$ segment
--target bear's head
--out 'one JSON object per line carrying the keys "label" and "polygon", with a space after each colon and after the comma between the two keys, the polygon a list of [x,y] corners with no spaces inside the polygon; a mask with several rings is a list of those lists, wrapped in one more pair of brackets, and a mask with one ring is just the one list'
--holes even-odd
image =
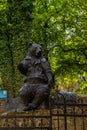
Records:
{"label": "bear's head", "polygon": [[28,46],[28,50],[30,55],[35,57],[39,57],[37,58],[41,57],[42,53],[42,45],[40,44],[35,44],[29,43]]}

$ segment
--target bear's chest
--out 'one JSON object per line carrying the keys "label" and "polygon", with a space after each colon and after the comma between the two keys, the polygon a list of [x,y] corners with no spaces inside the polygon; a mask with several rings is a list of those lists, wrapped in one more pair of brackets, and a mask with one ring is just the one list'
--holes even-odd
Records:
{"label": "bear's chest", "polygon": [[28,66],[28,72],[32,72],[30,73],[36,72],[40,72],[38,73],[42,72],[42,70],[41,61],[39,60],[33,59],[29,61]]}

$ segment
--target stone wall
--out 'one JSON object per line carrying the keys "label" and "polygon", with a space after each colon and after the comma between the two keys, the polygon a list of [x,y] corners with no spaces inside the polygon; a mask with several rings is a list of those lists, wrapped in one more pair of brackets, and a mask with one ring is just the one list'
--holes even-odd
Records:
{"label": "stone wall", "polygon": [[[10,116],[12,117],[8,119],[8,123],[11,128],[13,124],[13,128],[15,126],[14,122],[16,122],[17,126],[20,127],[26,126],[26,127],[30,126],[28,127],[32,126],[32,124],[37,127],[42,126],[49,126],[50,120],[51,119],[45,118],[25,118],[27,117],[23,118],[17,118],[13,117],[16,115],[17,116],[33,116],[31,115],[38,116],[48,116],[50,115],[50,111],[46,110],[39,110],[28,112],[20,112],[14,113],[16,112],[10,113],[12,112],[8,113],[4,113],[4,105],[6,101],[7,100],[1,99],[0,100],[0,112],[2,116],[5,115],[7,116],[5,117]],[[74,108],[67,108],[67,114],[80,115],[82,115],[82,117],[66,117],[67,127],[66,125],[67,129],[68,130],[82,130],[84,126],[84,130],[86,130],[87,126],[87,117],[83,117],[83,115],[87,115],[87,107],[82,108],[80,107],[74,107],[76,108],[72,107]],[[59,114],[63,114],[63,115],[65,114],[64,111],[58,108],[59,109],[56,109],[52,110],[52,113],[56,116],[52,116],[52,127],[53,129],[51,130],[65,130],[65,117],[63,116],[58,116]],[[4,127],[7,123],[7,117],[6,119],[4,118],[2,119],[1,117],[0,121],[0,125],[1,123],[0,127]],[[82,103],[87,104],[87,97],[83,97],[83,98],[80,97],[78,101],[78,103]]]}
{"label": "stone wall", "polygon": [[[14,129],[15,125],[18,127],[26,127],[24,128],[31,127],[49,127],[49,126],[51,122],[50,123],[50,118],[46,117],[50,115],[50,111],[48,110],[35,110],[37,111],[23,112],[17,112],[5,113],[1,114],[5,116],[6,114],[6,117],[12,117],[10,118],[2,118],[0,121],[0,127],[6,127],[6,125],[10,127],[8,128],[13,127]],[[73,117],[75,116],[71,117],[67,117],[66,115],[66,124],[67,130],[82,130],[84,126],[84,130],[86,130],[87,126],[87,117]],[[53,115],[54,115],[56,116],[52,116],[52,130],[65,130],[65,117],[64,115],[62,116],[58,115],[60,114],[64,114],[64,112],[63,110],[59,109],[60,110],[54,109],[56,110],[52,110]],[[77,115],[75,114],[80,114],[78,115],[82,114],[81,109],[77,109],[76,107],[75,112],[76,113],[73,113],[73,114]],[[67,114],[72,114],[72,112],[72,110],[70,110],[68,111],[67,109]],[[84,111],[85,115],[87,112],[87,111]],[[31,116],[34,116],[32,119]],[[46,116],[44,119],[43,116]],[[15,119],[15,115],[17,116]],[[36,116],[38,117],[35,117]]]}

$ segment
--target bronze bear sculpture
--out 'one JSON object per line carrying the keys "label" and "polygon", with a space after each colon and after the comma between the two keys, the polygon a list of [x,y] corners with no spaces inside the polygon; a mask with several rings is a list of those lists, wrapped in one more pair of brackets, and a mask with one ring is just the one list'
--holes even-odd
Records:
{"label": "bronze bear sculpture", "polygon": [[19,94],[22,100],[25,105],[24,109],[22,110],[26,111],[31,110],[38,109],[39,105],[40,106],[44,101],[45,103],[46,104],[49,97],[50,92],[50,88],[53,84],[53,78],[51,70],[47,60],[43,57],[42,52],[42,45],[38,44],[35,44],[29,43],[28,48],[28,53],[26,57],[25,57],[23,61],[22,61],[18,64],[18,68],[22,75],[23,73],[24,77],[24,83],[20,90],[19,89]]}

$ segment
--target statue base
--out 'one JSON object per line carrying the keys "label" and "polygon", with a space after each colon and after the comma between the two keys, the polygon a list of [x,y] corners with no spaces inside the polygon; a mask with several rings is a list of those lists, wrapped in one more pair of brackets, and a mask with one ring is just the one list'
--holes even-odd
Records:
{"label": "statue base", "polygon": [[[20,97],[15,97],[17,98],[12,98],[7,100],[5,104],[5,109],[4,109],[6,113],[13,112],[23,112],[24,111],[24,107],[25,107]],[[38,109],[47,109],[47,108],[44,102],[36,109],[40,110]]]}

